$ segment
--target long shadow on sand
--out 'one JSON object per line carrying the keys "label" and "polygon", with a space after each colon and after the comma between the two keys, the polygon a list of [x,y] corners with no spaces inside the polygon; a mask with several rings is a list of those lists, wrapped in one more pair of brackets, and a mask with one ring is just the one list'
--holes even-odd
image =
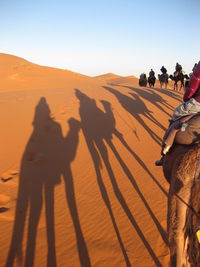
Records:
{"label": "long shadow on sand", "polygon": [[[127,88],[135,90],[136,89],[139,91],[140,89],[143,90],[141,89],[152,91],[154,91],[165,96],[169,97],[178,101],[179,101],[181,104],[183,100],[182,92],[173,90],[171,89],[157,88],[157,87],[145,89],[143,88],[138,89],[138,88],[133,88],[135,87],[121,85],[112,83],[108,83],[108,85],[113,86],[123,87],[127,87]],[[174,107],[168,103],[166,103],[166,106],[168,106],[168,108],[173,108],[170,110],[174,110]],[[162,104],[164,104],[163,101]]]}
{"label": "long shadow on sand", "polygon": [[143,117],[152,122],[164,130],[166,130],[153,116],[151,111],[147,108],[143,101],[136,95],[138,94],[132,94],[133,98],[130,97],[124,94],[113,88],[107,86],[103,86],[104,89],[115,95],[119,102],[125,110],[126,110],[138,121],[147,132],[154,141],[161,146],[162,142],[162,139],[155,133],[152,130],[144,121],[142,118]]}
{"label": "long shadow on sand", "polygon": [[[34,261],[37,231],[43,203],[43,194],[46,211],[46,227],[48,252],[47,255],[47,267],[56,267],[55,229],[54,206],[54,187],[61,182],[61,173],[63,173],[66,187],[66,194],[68,203],[76,232],[80,261],[82,266],[90,266],[89,256],[87,250],[81,230],[76,207],[73,184],[72,174],[70,168],[70,164],[75,156],[75,152],[78,142],[77,136],[80,127],[78,122],[74,119],[69,120],[70,129],[66,138],[63,138],[60,125],[51,118],[50,114],[50,110],[45,98],[43,96],[36,107],[33,123],[34,128],[24,151],[21,163],[21,167],[19,180],[18,195],[15,214],[15,218],[10,248],[5,266],[12,267],[16,257],[16,260],[19,266],[31,267],[34,266]],[[28,218],[28,223],[27,242],[26,246],[25,259],[23,259],[23,254],[22,247],[25,223]],[[70,150],[73,146],[72,155]]]}
{"label": "long shadow on sand", "polygon": [[[183,96],[179,93],[181,92],[176,92],[175,94],[175,91],[170,89],[153,88],[152,88],[151,89],[151,90],[155,91],[168,97],[172,97],[171,98],[176,100],[180,102],[181,104],[183,100],[182,101]],[[174,110],[174,107],[173,108]]]}
{"label": "long shadow on sand", "polygon": [[112,136],[114,133],[125,146],[140,162],[144,166],[142,162],[128,146],[120,132],[116,130],[114,117],[110,105],[107,101],[102,101],[106,113],[100,110],[97,106],[95,100],[90,98],[79,90],[76,88],[75,93],[80,102],[80,107],[79,111],[81,119],[81,123],[84,136],[93,161],[98,183],[102,197],[107,208],[115,230],[126,264],[126,266],[131,266],[128,256],[120,235],[112,210],[108,194],[101,175],[101,159],[103,160],[116,196],[130,222],[136,230],[148,252],[151,256],[156,266],[162,266],[155,254],[134,218],[121,192],[116,180],[111,164],[110,164],[107,150],[105,142],[107,143],[112,150],[114,154],[132,185],[142,200],[165,242],[167,243],[165,233],[152,211],[137,185],[135,180],[125,163],[116,149],[112,141]]}
{"label": "long shadow on sand", "polygon": [[80,122],[74,119],[70,119],[69,122],[70,130],[67,135],[64,141],[65,154],[63,167],[64,165],[63,174],[65,184],[66,196],[67,201],[71,215],[75,230],[76,237],[79,256],[80,263],[82,267],[90,267],[91,265],[87,247],[82,231],[79,218],[78,213],[76,202],[74,186],[72,173],[70,165],[73,160],[74,160],[76,153],[78,142],[78,135],[80,128]]}
{"label": "long shadow on sand", "polygon": [[156,107],[162,112],[166,114],[170,117],[173,115],[169,113],[163,108],[163,106],[172,112],[174,109],[175,108],[171,105],[165,100],[164,100],[162,96],[161,96],[152,89],[141,89],[128,86],[122,86],[131,90],[144,99],[148,101]]}

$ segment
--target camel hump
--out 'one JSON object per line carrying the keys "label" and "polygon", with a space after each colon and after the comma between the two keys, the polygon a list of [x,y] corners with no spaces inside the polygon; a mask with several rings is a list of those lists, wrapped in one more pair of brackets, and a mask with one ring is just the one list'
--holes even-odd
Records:
{"label": "camel hump", "polygon": [[[183,125],[182,130],[181,130],[176,133],[175,142],[175,143],[180,144],[185,144],[187,145],[196,143],[200,143],[200,113],[196,114],[192,117],[192,118],[187,121],[187,123]],[[185,127],[183,126],[185,125]]]}

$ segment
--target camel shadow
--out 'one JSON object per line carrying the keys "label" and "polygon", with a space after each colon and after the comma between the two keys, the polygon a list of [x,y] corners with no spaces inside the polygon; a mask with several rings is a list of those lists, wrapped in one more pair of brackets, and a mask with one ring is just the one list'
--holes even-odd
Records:
{"label": "camel shadow", "polygon": [[142,126],[153,140],[154,140],[160,147],[162,143],[162,139],[155,133],[152,130],[145,122],[142,118],[143,117],[150,121],[161,128],[164,129],[162,125],[153,117],[152,113],[146,106],[143,101],[139,98],[137,94],[132,94],[132,98],[124,94],[113,88],[107,86],[103,86],[104,89],[115,95],[117,99],[124,109],[130,113]]}
{"label": "camel shadow", "polygon": [[176,100],[180,102],[182,102],[182,97],[179,95],[177,95],[178,93],[179,92],[175,93],[174,90],[167,89],[153,88],[152,89],[152,90],[164,95],[171,98]]}
{"label": "camel shadow", "polygon": [[150,102],[151,103],[161,111],[170,117],[173,115],[169,113],[162,107],[163,106],[171,111],[175,110],[173,109],[175,108],[171,105],[158,94],[153,89],[151,90],[140,89],[128,86],[122,86],[130,89],[139,95],[144,99]]}
{"label": "camel shadow", "polygon": [[155,89],[157,88],[150,88],[146,89],[142,88],[136,88],[129,86],[113,84],[113,86],[117,86],[127,88],[131,90],[139,95],[144,99],[148,101],[154,105],[161,111],[171,117],[171,114],[166,111],[162,106],[166,107],[168,110],[173,111],[174,109],[174,107],[164,99],[162,99],[164,98],[155,92],[159,91]]}
{"label": "camel shadow", "polygon": [[[75,156],[75,151],[71,152],[66,145],[69,145],[69,138],[74,145],[74,148],[77,148],[78,141],[77,136],[77,132],[79,128],[73,127],[75,119],[69,119],[70,129],[66,138],[63,138],[61,127],[56,121],[51,118],[50,109],[44,97],[42,97],[36,107],[33,122],[33,131],[29,139],[22,157],[19,180],[18,193],[12,237],[7,259],[5,266],[9,267],[13,266],[15,259],[19,266],[31,267],[34,266],[34,260],[36,244],[37,231],[43,205],[45,202],[45,208],[47,243],[47,258],[46,262],[48,267],[57,267],[56,259],[55,230],[54,199],[54,190],[55,186],[61,183],[61,175],[63,172],[66,188],[66,194],[71,213],[76,213],[75,199],[73,194],[68,197],[67,193],[70,189],[73,193],[73,185],[68,182],[72,180],[72,174],[70,171],[70,164]],[[22,248],[25,224],[28,220],[27,241],[25,255],[25,260]],[[79,234],[77,240],[82,239],[80,228],[77,218],[73,220],[75,229]],[[84,255],[87,259],[88,254],[86,250]],[[79,256],[82,260],[83,255]]]}
{"label": "camel shadow", "polygon": [[[119,139],[125,146],[128,150],[128,145],[119,131],[115,127],[115,120],[109,102],[102,100],[101,103],[103,104],[105,112],[98,108],[94,99],[92,99],[77,89],[75,89],[75,94],[80,103],[79,114],[80,114],[82,129],[89,151],[91,155],[96,173],[97,180],[103,200],[107,208],[123,255],[126,266],[131,266],[126,250],[122,241],[118,227],[111,207],[111,204],[108,193],[101,174],[102,162],[103,161],[109,176],[115,195],[132,225],[137,232],[150,255],[156,266],[162,266],[155,254],[134,218],[126,201],[121,192],[116,180],[116,178],[109,160],[106,144],[110,147],[112,151],[135,190],[143,202],[162,235],[163,239],[167,242],[164,230],[163,230],[137,185],[133,176],[118,152],[112,141],[112,136],[113,134],[119,138]],[[128,151],[131,151],[130,147]]]}

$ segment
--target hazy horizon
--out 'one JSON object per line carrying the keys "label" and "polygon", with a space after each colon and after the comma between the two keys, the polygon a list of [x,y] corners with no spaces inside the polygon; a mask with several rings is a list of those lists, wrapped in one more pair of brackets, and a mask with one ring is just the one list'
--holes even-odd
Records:
{"label": "hazy horizon", "polygon": [[195,0],[190,1],[184,0],[161,2],[154,0],[150,2],[145,0],[137,1],[103,1],[99,3],[92,1],[74,1],[76,2],[39,0],[31,1],[20,0],[12,3],[8,1],[1,1],[0,6],[1,13],[0,20],[1,35],[0,52],[17,56],[40,65],[66,69],[90,76],[95,76],[107,73],[114,73],[122,76],[137,75],[144,71],[148,73],[152,67],[158,75],[162,64],[168,69],[168,73],[173,73],[177,61],[181,64],[186,73],[191,72],[193,66],[199,59],[198,44],[200,40],[198,33],[199,18],[198,13],[200,3]]}

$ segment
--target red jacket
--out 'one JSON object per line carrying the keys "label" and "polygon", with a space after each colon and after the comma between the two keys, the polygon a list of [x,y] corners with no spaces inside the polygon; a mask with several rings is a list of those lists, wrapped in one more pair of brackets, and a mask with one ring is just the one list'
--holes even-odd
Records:
{"label": "red jacket", "polygon": [[189,83],[189,87],[186,91],[183,98],[184,102],[188,101],[190,98],[194,98],[196,101],[200,102],[200,60],[196,67],[194,71],[193,72],[192,76]]}

